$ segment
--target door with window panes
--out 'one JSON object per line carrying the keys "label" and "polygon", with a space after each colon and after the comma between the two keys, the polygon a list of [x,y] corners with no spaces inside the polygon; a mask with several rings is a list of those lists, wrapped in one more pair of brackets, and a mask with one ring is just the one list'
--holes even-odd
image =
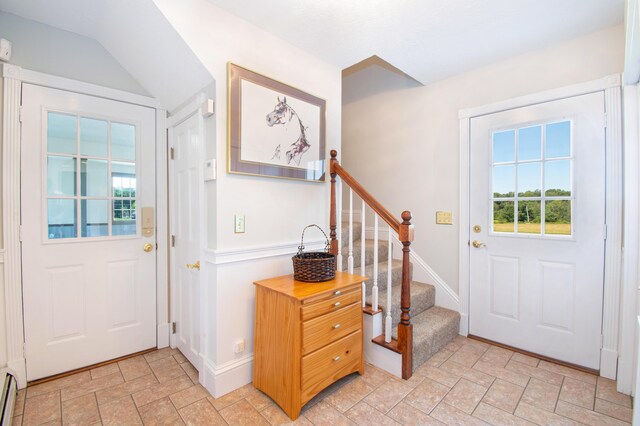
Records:
{"label": "door with window panes", "polygon": [[142,233],[141,214],[143,206],[151,216],[155,207],[155,111],[149,108],[65,91],[23,84],[23,101],[21,177],[22,181],[23,285],[27,379],[34,380],[148,349],[156,346],[156,249],[155,231]]}
{"label": "door with window panes", "polygon": [[469,325],[471,334],[552,358],[593,369],[599,369],[604,264],[605,190],[605,154],[604,93],[598,92],[477,117],[471,120],[470,155],[470,310]]}

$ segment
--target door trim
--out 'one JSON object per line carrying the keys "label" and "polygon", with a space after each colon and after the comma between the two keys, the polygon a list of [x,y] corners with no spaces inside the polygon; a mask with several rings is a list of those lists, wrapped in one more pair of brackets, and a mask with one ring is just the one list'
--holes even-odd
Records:
{"label": "door trim", "polygon": [[[204,189],[203,168],[198,168],[198,191],[201,203],[199,215],[201,235],[199,251],[199,259],[202,265],[199,275],[200,304],[199,308],[200,316],[200,345],[198,356],[198,365],[195,366],[199,373],[199,382],[204,385],[206,377],[204,373],[205,357],[203,349],[207,347],[207,337],[202,328],[210,312],[207,302],[205,280],[207,269],[205,259],[205,250],[207,234],[206,227],[206,209],[202,204],[205,199]],[[174,147],[174,128],[193,116],[197,114],[199,133],[199,138],[201,142],[197,155],[199,159],[204,158],[205,146],[205,118],[201,112],[201,106],[207,99],[205,92],[199,92],[192,100],[169,116],[166,122],[167,136],[167,142],[165,150],[165,154]],[[175,218],[175,204],[170,200],[174,189],[174,172],[173,163],[169,159],[167,171],[168,175],[167,179],[168,185],[165,191],[165,196],[168,201],[168,208],[169,218],[168,223],[170,235],[174,235],[176,227]],[[169,267],[169,275],[171,284],[176,282],[175,274],[177,270],[175,263],[175,249],[170,246]],[[170,309],[171,321],[175,321],[176,313],[175,309],[177,297],[175,286],[170,285],[169,293],[170,297]],[[177,348],[176,334],[170,333],[170,347]]]}
{"label": "door trim", "polygon": [[470,251],[469,246],[470,234],[469,201],[470,173],[470,126],[472,118],[504,111],[596,92],[604,92],[605,98],[606,126],[606,193],[605,198],[606,208],[607,238],[605,242],[603,315],[602,322],[602,342],[600,366],[600,375],[615,380],[617,372],[622,254],[622,192],[623,188],[622,171],[622,127],[621,74],[613,74],[597,80],[528,95],[459,111],[460,141],[459,147],[460,185],[459,214],[460,218],[459,239],[459,294],[461,319],[460,334],[467,335],[469,331],[470,279]]}
{"label": "door trim", "polygon": [[[158,146],[162,143],[164,131],[166,127],[166,111],[155,99],[118,90],[24,69],[16,65],[2,64],[3,91],[2,128],[2,176],[3,198],[3,236],[5,304],[7,348],[7,366],[15,375],[20,389],[26,387],[26,357],[24,351],[24,332],[20,225],[21,221],[20,155],[21,145],[21,132],[20,115],[22,84],[26,83],[154,108],[156,112],[156,139]],[[168,345],[169,336],[168,316],[167,267],[166,248],[158,243],[157,270],[157,345]],[[167,239],[166,209],[166,159],[160,150],[156,156],[156,190],[159,197],[156,201],[157,223],[157,241],[161,243]]]}

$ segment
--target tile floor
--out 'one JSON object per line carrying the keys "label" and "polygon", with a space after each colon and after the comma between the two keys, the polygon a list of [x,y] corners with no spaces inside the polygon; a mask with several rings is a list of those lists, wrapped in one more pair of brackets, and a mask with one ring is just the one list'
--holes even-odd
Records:
{"label": "tile floor", "polygon": [[[622,425],[631,422],[632,404],[630,397],[615,392],[615,382],[462,337],[458,337],[420,368],[409,381],[399,380],[368,364],[364,376],[350,375],[328,388],[306,405],[296,424],[307,425],[455,425],[491,424],[496,425],[563,425],[578,424],[601,425]],[[163,349],[148,354],[36,386],[20,391],[14,421],[16,425],[67,424],[72,425],[157,425],[262,425],[291,423],[289,419],[270,398],[248,385],[217,399],[212,398],[197,382],[197,372],[177,350]]]}

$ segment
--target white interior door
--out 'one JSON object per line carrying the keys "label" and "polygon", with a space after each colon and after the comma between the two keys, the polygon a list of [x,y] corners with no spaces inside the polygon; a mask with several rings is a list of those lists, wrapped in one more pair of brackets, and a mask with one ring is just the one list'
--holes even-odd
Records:
{"label": "white interior door", "polygon": [[172,204],[172,233],[174,241],[173,254],[173,269],[174,321],[176,325],[176,345],[194,366],[199,366],[198,358],[200,349],[199,289],[200,283],[200,269],[193,266],[199,261],[200,245],[200,190],[201,174],[200,169],[201,133],[201,119],[197,113],[171,129],[174,157],[171,162],[172,188],[171,192]]}
{"label": "white interior door", "polygon": [[470,163],[470,334],[592,369],[598,369],[600,361],[605,229],[605,156],[604,93],[599,92],[482,116],[471,120]]}
{"label": "white interior door", "polygon": [[[27,380],[33,380],[155,347],[156,339],[155,170],[155,113],[153,109],[65,91],[24,84],[22,95],[23,112],[21,174],[23,288],[27,370]],[[142,228],[142,210],[145,206],[145,224]]]}

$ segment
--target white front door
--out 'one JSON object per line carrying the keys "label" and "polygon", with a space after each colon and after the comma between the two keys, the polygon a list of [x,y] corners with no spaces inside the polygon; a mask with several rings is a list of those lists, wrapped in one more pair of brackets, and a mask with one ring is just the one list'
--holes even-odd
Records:
{"label": "white front door", "polygon": [[[153,109],[65,91],[23,84],[23,108],[21,170],[21,200],[24,316],[28,380],[34,380],[151,348],[156,346],[155,163],[155,113]],[[145,229],[142,226],[143,207],[145,211]]]}
{"label": "white front door", "polygon": [[193,266],[199,261],[200,245],[200,177],[201,119],[197,113],[172,128],[171,138],[175,157],[171,162],[172,185],[171,189],[172,207],[173,263],[172,284],[174,299],[173,320],[176,324],[176,332],[177,346],[194,366],[199,366],[200,336],[199,299],[200,301],[200,270]]}
{"label": "white front door", "polygon": [[588,368],[598,369],[600,360],[605,234],[605,156],[604,93],[599,92],[478,117],[471,120],[470,158],[470,334]]}

